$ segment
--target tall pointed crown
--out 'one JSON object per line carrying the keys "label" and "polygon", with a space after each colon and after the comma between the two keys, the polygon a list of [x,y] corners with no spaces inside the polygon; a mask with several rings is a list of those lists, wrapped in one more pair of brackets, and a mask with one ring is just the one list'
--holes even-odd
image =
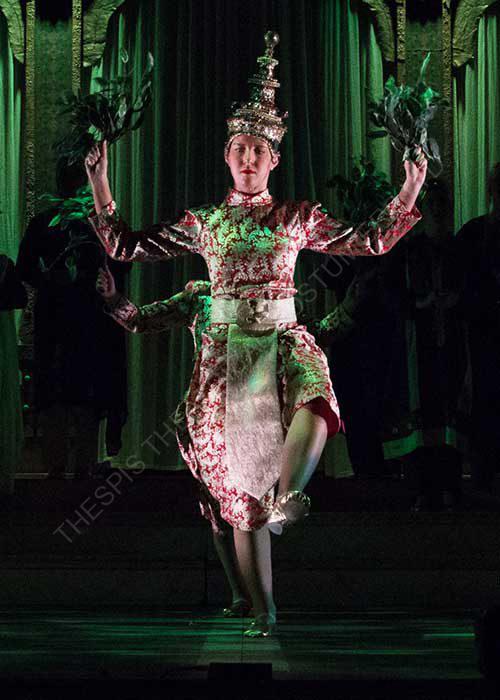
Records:
{"label": "tall pointed crown", "polygon": [[264,55],[257,58],[258,69],[254,76],[247,81],[251,86],[249,102],[233,105],[233,114],[227,119],[228,129],[228,137],[226,143],[226,151],[235,136],[241,134],[249,134],[266,140],[273,151],[277,152],[281,141],[287,129],[283,120],[287,117],[287,113],[280,114],[277,110],[275,104],[275,90],[281,86],[274,76],[274,71],[279,61],[273,57],[274,49],[279,42],[279,34],[268,30],[264,37],[266,48]]}

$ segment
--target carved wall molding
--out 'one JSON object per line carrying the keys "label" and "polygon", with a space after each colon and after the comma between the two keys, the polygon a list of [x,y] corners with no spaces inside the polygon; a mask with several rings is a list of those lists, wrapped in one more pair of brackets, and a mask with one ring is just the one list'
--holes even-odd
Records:
{"label": "carved wall molding", "polygon": [[375,15],[375,30],[384,60],[391,63],[395,62],[395,33],[390,8],[386,0],[361,0]]}
{"label": "carved wall molding", "polygon": [[[25,117],[24,166],[26,201],[25,206],[25,227],[35,214],[35,82],[35,31],[36,9],[35,0],[26,0],[26,43],[25,64]],[[19,337],[24,349],[25,356],[32,356],[32,350],[34,334],[34,320],[33,311],[36,298],[36,291],[29,286],[28,293],[28,303],[23,312],[19,332]]]}
{"label": "carved wall molding", "polygon": [[453,35],[453,66],[459,67],[474,59],[475,47],[475,36],[477,31],[480,18],[489,8],[500,0],[459,0],[455,15]]}
{"label": "carved wall molding", "polygon": [[26,30],[25,83],[25,153],[26,213],[27,222],[35,215],[35,29],[36,11],[35,0],[26,0]]}
{"label": "carved wall molding", "polygon": [[396,0],[396,75],[398,83],[404,83],[406,76],[406,0]]}
{"label": "carved wall molding", "polygon": [[[83,43],[83,66],[88,67],[98,63],[104,51],[107,29],[110,19],[116,10],[123,4],[126,0],[95,0],[86,12],[82,22],[81,0],[73,3],[73,23],[81,27],[83,37],[80,41],[81,48]],[[16,59],[21,62],[25,62],[25,30],[21,0],[0,0],[0,10],[6,18],[11,48]],[[373,3],[383,5],[383,0],[368,0]],[[77,50],[81,56],[82,48]],[[77,49],[75,46],[74,53],[75,58]]]}
{"label": "carved wall molding", "polygon": [[72,0],[72,87],[72,91],[76,94],[79,90],[81,86],[82,52],[82,35],[83,31],[82,18],[82,0]]}
{"label": "carved wall molding", "polygon": [[89,67],[98,63],[102,56],[105,48],[107,28],[110,19],[119,6],[121,6],[125,0],[94,0],[91,6],[85,13],[83,23],[83,67]]}
{"label": "carved wall molding", "polygon": [[15,58],[22,63],[25,59],[25,33],[21,0],[0,0],[0,10],[4,15],[7,22],[10,46]]}
{"label": "carved wall molding", "polygon": [[443,114],[443,176],[449,186],[450,194],[453,201],[454,191],[454,170],[453,125],[452,72],[452,18],[450,0],[442,0],[442,45],[443,49],[442,56],[442,95],[447,101],[447,105],[444,109]]}

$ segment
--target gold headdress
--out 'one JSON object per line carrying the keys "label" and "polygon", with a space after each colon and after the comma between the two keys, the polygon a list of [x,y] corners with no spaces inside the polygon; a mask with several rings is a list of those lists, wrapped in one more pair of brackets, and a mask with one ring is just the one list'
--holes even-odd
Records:
{"label": "gold headdress", "polygon": [[275,104],[275,91],[281,85],[274,77],[274,71],[279,62],[273,56],[274,49],[279,41],[279,34],[269,31],[264,36],[266,47],[265,54],[257,59],[259,66],[257,73],[248,81],[251,86],[251,94],[249,102],[233,105],[233,114],[227,119],[228,129],[228,137],[226,143],[226,152],[234,137],[240,134],[249,134],[266,140],[273,152],[277,152],[281,141],[287,128],[282,121],[287,117],[287,113],[280,114],[277,110]]}

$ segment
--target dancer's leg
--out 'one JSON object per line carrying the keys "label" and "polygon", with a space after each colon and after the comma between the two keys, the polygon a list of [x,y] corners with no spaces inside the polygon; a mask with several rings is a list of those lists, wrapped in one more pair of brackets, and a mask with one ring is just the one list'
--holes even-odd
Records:
{"label": "dancer's leg", "polygon": [[234,548],[233,539],[228,532],[216,532],[214,529],[213,536],[214,547],[221,562],[229,585],[231,590],[233,604],[238,601],[247,599],[248,594],[246,593],[244,583],[239,572],[236,560],[236,554]]}
{"label": "dancer's leg", "polygon": [[326,419],[304,406],[296,411],[291,423],[285,440],[283,461],[278,491],[278,496],[293,490],[303,491],[312,476],[320,458],[327,438],[328,431]]}
{"label": "dancer's leg", "polygon": [[245,584],[251,596],[255,617],[267,613],[275,615],[276,609],[273,597],[271,551],[270,534],[267,528],[249,532],[234,528],[234,541],[238,564]]}

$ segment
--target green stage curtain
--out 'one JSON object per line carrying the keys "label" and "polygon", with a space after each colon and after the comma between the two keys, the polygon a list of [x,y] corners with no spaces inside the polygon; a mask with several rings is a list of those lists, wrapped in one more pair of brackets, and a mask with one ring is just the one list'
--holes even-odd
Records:
{"label": "green stage curtain", "polygon": [[[335,173],[348,174],[352,158],[365,154],[376,159],[379,167],[390,173],[389,143],[367,142],[366,110],[368,101],[382,94],[383,82],[382,58],[368,11],[358,2],[255,0],[247,3],[224,0],[180,0],[176,2],[151,1],[125,2],[110,22],[103,61],[86,76],[87,86],[96,86],[94,79],[101,75],[114,76],[123,69],[119,56],[120,48],[126,49],[138,80],[149,49],[155,56],[154,103],[141,129],[111,148],[113,193],[125,217],[134,228],[177,215],[185,207],[223,200],[229,181],[223,157],[227,118],[232,102],[248,98],[247,80],[256,69],[256,58],[264,52],[263,33],[270,28],[280,32],[280,41],[276,53],[280,63],[276,72],[281,85],[277,97],[278,107],[289,112],[280,165],[269,184],[276,197],[318,199],[331,208],[335,201],[325,182]],[[173,432],[171,416],[189,382],[192,365],[192,341],[186,329],[156,336],[129,338],[129,419],[119,463],[132,465],[140,459],[149,467],[175,469],[181,466]],[[188,280],[207,276],[204,262],[195,256],[153,265],[134,264],[129,286],[130,297],[138,304],[169,296],[182,288]],[[313,310],[320,315],[328,304],[327,294],[310,277],[323,258],[306,254],[299,263],[296,285],[311,293]]]}
{"label": "green stage curtain", "polygon": [[0,252],[6,254],[15,261],[22,229],[24,199],[21,184],[21,122],[22,102],[23,68],[14,57],[10,47],[6,19],[0,10],[0,161],[2,170],[0,178]]}
{"label": "green stage curtain", "polygon": [[[0,10],[0,162],[1,166],[0,183],[0,252],[16,261],[22,222],[21,152],[22,68],[14,57],[10,48],[6,19]],[[15,315],[14,311],[0,311],[0,494],[11,493],[13,486],[12,476],[19,459],[23,440],[19,384],[19,379]]]}
{"label": "green stage curtain", "polygon": [[454,80],[455,181],[455,225],[457,231],[466,221],[485,213],[488,207],[486,189],[487,176],[492,166],[500,160],[500,6],[498,3],[480,19],[477,35],[477,48],[474,61],[459,70]]}

